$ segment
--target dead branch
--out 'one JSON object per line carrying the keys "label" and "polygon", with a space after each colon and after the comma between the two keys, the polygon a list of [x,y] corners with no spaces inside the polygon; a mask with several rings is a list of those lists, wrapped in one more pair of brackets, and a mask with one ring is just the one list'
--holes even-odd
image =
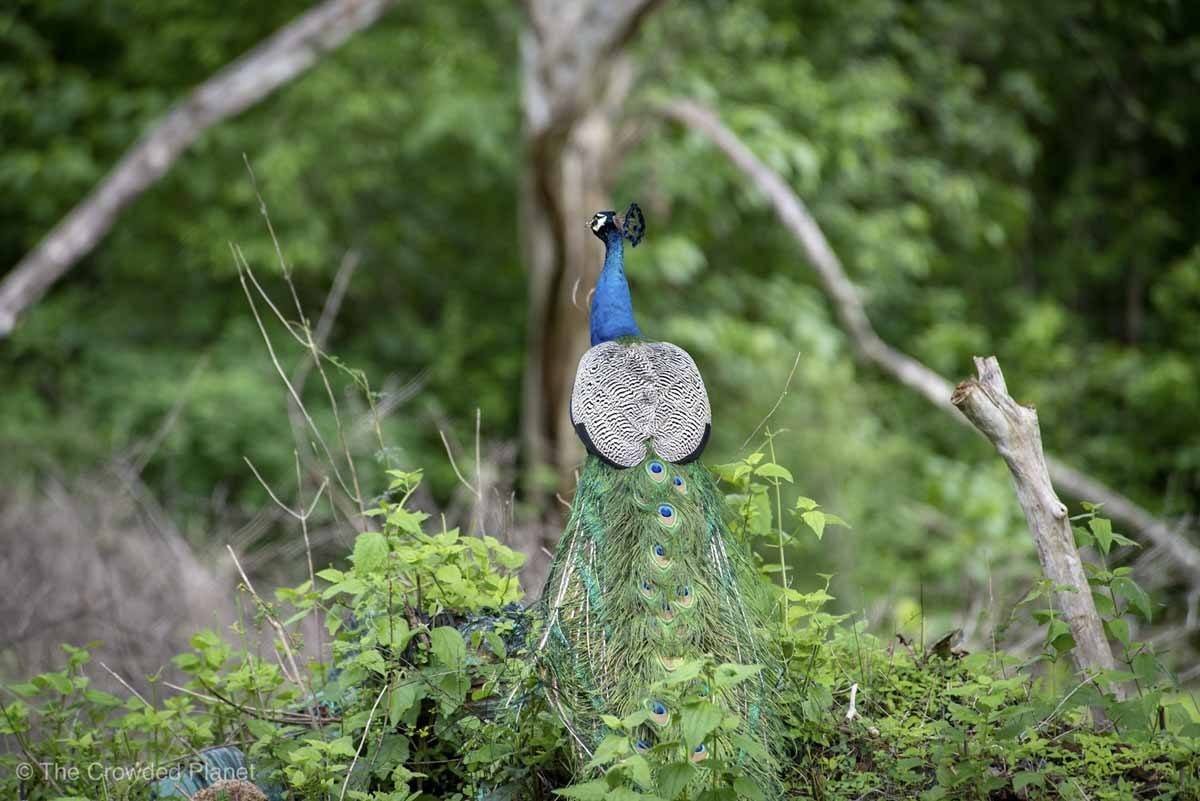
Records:
{"label": "dead branch", "polygon": [[1079,669],[1087,674],[1115,668],[1115,663],[1074,540],[1067,508],[1055,494],[1043,452],[1038,415],[1033,408],[1018,404],[1009,394],[997,359],[975,357],[977,378],[965,380],[956,387],[950,400],[994,446],[1008,466],[1045,575],[1054,585],[1054,598],[1068,625],[1076,644],[1073,655]]}
{"label": "dead branch", "polygon": [[[953,384],[927,366],[883,341],[873,328],[859,294],[814,218],[781,176],[765,165],[710,109],[694,101],[677,99],[658,106],[659,113],[708,138],[749,180],[769,201],[786,228],[794,235],[832,303],[839,320],[860,357],[919,394],[963,424],[968,422],[950,402]],[[1116,490],[1047,454],[1045,460],[1054,486],[1071,497],[1102,504],[1106,515],[1143,539],[1170,554],[1175,566],[1194,583],[1200,583],[1200,549],[1173,527]]]}
{"label": "dead branch", "polygon": [[8,335],[20,314],[34,303],[80,259],[90,252],[111,228],[122,210],[167,172],[180,155],[210,127],[249,108],[311,67],[323,54],[338,47],[353,34],[373,24],[396,0],[327,0],[302,15],[195,89],[156,123],[124,156],[92,192],[63,218],[0,282],[0,339]]}

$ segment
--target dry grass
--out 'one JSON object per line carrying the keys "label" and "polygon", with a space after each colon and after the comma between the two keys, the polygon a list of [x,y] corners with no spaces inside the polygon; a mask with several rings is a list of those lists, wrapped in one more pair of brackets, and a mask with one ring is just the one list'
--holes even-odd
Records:
{"label": "dry grass", "polygon": [[226,628],[236,615],[234,603],[236,576],[230,563],[197,555],[136,478],[114,472],[66,483],[51,479],[42,482],[37,492],[15,491],[0,495],[0,625],[0,676],[13,678],[61,667],[65,657],[59,643],[79,645],[102,640],[94,655],[137,686],[145,686],[145,676],[168,664],[170,657],[186,649],[191,634],[202,627]]}

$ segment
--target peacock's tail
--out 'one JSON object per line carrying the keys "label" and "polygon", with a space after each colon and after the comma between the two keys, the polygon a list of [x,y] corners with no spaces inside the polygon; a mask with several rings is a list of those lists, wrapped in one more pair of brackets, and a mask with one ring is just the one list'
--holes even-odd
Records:
{"label": "peacock's tail", "polygon": [[[711,474],[699,463],[673,464],[652,453],[638,467],[614,469],[592,454],[581,475],[570,517],[544,590],[546,628],[539,641],[549,692],[570,731],[578,754],[585,759],[608,732],[601,716],[623,717],[644,708],[650,720],[640,747],[650,746],[657,740],[676,739],[679,716],[649,689],[686,660],[709,655],[718,663],[773,664],[758,634],[760,610],[749,552],[731,537],[723,517],[724,501]],[[715,691],[714,699],[743,720],[740,732],[719,731],[690,755],[695,762],[715,753],[725,759],[740,759],[733,735],[751,736],[770,752],[774,743],[766,728],[776,716],[765,714],[775,676],[768,669],[747,682]],[[772,765],[741,757],[766,790],[774,786]]]}

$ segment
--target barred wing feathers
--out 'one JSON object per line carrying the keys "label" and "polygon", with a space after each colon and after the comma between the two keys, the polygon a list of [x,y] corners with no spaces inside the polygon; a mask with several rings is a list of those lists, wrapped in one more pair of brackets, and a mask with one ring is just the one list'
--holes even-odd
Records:
{"label": "barred wing feathers", "polygon": [[637,341],[612,341],[593,346],[580,360],[571,400],[571,419],[588,449],[611,466],[629,468],[641,464],[651,448],[660,457],[677,465],[697,459],[706,444],[711,428],[711,411],[704,383],[692,358],[686,351],[670,343]]}

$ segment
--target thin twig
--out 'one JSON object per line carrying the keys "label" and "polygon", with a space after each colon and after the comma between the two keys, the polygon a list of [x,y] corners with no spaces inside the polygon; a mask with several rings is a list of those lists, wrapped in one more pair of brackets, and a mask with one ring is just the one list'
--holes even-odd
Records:
{"label": "thin twig", "polygon": [[[150,709],[156,708],[148,701],[122,677],[113,670],[102,661],[97,663],[132,694]],[[189,742],[171,729],[167,728],[170,735],[181,744],[191,753],[198,758],[202,757]]]}
{"label": "thin twig", "polygon": [[[350,497],[354,495],[342,477],[333,456],[320,431],[280,363],[246,280],[248,278],[264,301],[281,320],[285,319],[258,282],[239,247],[230,244],[234,255],[240,282],[249,303],[258,328],[267,348],[269,356],[290,397],[303,416],[333,470],[335,477],[345,493]],[[289,332],[296,336],[289,327]]]}
{"label": "thin twig", "polygon": [[448,440],[444,431],[439,428],[439,433],[454,473],[462,484],[474,495],[478,495],[476,488],[466,479],[458,467]]}
{"label": "thin twig", "polygon": [[[324,354],[310,327],[276,233],[270,218],[267,205],[258,189],[257,182],[248,158],[242,154],[263,217],[277,257],[285,283],[288,287],[300,323],[298,327],[303,336],[292,331],[294,337],[310,353],[312,365],[320,376],[329,402],[340,444],[354,489],[353,493],[347,492],[358,505],[361,518],[365,518],[366,509],[360,486],[356,467],[345,434],[336,397],[323,365]],[[278,317],[291,331],[291,326],[275,305],[267,301]],[[327,455],[332,463],[332,456]]]}
{"label": "thin twig", "polygon": [[363,734],[355,754],[347,771],[339,797],[339,801],[343,801],[352,772],[360,756],[370,731],[371,724],[375,713],[384,695],[390,687],[390,682],[382,688],[371,709],[364,728]]}
{"label": "thin twig", "polygon": [[[227,543],[226,547],[247,589],[257,602],[269,624],[276,630],[291,667],[293,674],[292,681],[299,686],[308,701],[313,701],[314,697],[304,682],[303,677],[288,639],[287,632],[256,591],[242,567],[233,549]],[[312,726],[316,730],[317,724],[313,720]]]}
{"label": "thin twig", "polygon": [[797,369],[802,353],[798,351],[793,364],[785,381],[783,389],[770,410],[767,414],[751,432],[739,448],[738,453],[742,453],[758,432],[766,425],[776,412],[789,392],[790,385]]}

